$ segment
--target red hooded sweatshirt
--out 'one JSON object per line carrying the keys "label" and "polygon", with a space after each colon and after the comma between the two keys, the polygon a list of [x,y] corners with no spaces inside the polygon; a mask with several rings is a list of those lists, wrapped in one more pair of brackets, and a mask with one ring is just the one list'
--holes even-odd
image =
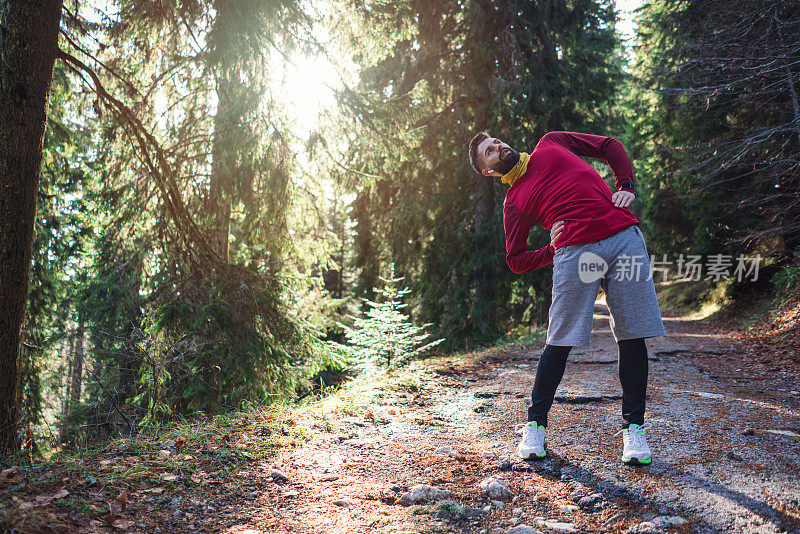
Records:
{"label": "red hooded sweatshirt", "polygon": [[585,156],[602,159],[609,165],[615,177],[615,186],[635,193],[632,164],[622,144],[616,138],[568,131],[553,131],[542,136],[531,154],[526,171],[515,181],[506,194],[503,211],[507,262],[513,272],[520,274],[551,264],[555,250],[552,244],[534,251],[527,251],[527,237],[532,226],[541,226],[549,231],[555,222],[564,219],[564,225],[557,243],[558,247],[603,239],[639,222],[628,209],[614,206],[611,200],[611,190],[595,169],[578,156]]}

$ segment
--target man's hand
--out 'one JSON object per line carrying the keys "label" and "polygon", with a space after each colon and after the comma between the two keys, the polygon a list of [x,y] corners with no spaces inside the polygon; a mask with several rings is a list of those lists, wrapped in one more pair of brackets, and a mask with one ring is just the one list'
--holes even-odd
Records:
{"label": "man's hand", "polygon": [[555,248],[555,243],[562,231],[564,224],[564,220],[559,220],[554,223],[550,231],[551,239],[551,243]]}
{"label": "man's hand", "polygon": [[629,206],[636,196],[635,194],[628,191],[618,191],[612,195],[611,199],[613,204],[617,207],[623,208]]}

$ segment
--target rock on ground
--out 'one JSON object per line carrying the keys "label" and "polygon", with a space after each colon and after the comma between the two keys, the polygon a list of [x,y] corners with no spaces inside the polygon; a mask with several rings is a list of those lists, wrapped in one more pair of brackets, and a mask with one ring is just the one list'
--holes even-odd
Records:
{"label": "rock on ground", "polygon": [[479,487],[483,493],[493,500],[507,500],[512,498],[513,494],[512,492],[505,483],[494,477],[490,477],[483,480],[479,485]]}
{"label": "rock on ground", "polygon": [[507,530],[505,534],[543,534],[542,532],[531,527],[527,525],[519,525],[514,527]]}
{"label": "rock on ground", "polygon": [[664,532],[666,530],[670,527],[685,524],[687,521],[683,518],[679,516],[659,516],[649,521],[643,522],[633,526],[626,530],[624,534],[652,534]]}
{"label": "rock on ground", "polygon": [[450,498],[454,495],[452,492],[424,484],[419,484],[410,488],[410,491],[401,495],[398,501],[400,505],[407,506],[413,504],[418,504],[434,502]]}
{"label": "rock on ground", "polygon": [[538,521],[539,526],[541,526],[547,529],[556,531],[561,532],[576,532],[576,528],[573,523],[563,522],[551,520]]}
{"label": "rock on ground", "polygon": [[657,526],[661,527],[665,527],[681,525],[687,523],[687,520],[679,516],[660,516],[651,520],[650,522]]}

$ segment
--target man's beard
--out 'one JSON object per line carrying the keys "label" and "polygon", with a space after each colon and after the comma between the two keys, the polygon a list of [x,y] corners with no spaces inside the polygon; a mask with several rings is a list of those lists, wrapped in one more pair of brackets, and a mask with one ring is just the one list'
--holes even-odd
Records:
{"label": "man's beard", "polygon": [[505,157],[500,156],[499,161],[491,169],[504,175],[511,171],[518,162],[520,158],[520,154],[516,150],[509,148],[509,150]]}

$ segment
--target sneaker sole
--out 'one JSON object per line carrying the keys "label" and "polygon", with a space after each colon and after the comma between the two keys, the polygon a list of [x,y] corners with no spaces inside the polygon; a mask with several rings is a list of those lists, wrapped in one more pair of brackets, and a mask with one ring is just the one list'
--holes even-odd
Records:
{"label": "sneaker sole", "polygon": [[628,465],[647,465],[651,463],[652,461],[652,457],[650,457],[646,460],[642,461],[635,457],[628,460],[622,459],[622,462]]}
{"label": "sneaker sole", "polygon": [[545,458],[546,456],[546,452],[540,455],[536,454],[533,454],[526,456],[519,455],[522,459],[527,461],[534,460],[540,460]]}

